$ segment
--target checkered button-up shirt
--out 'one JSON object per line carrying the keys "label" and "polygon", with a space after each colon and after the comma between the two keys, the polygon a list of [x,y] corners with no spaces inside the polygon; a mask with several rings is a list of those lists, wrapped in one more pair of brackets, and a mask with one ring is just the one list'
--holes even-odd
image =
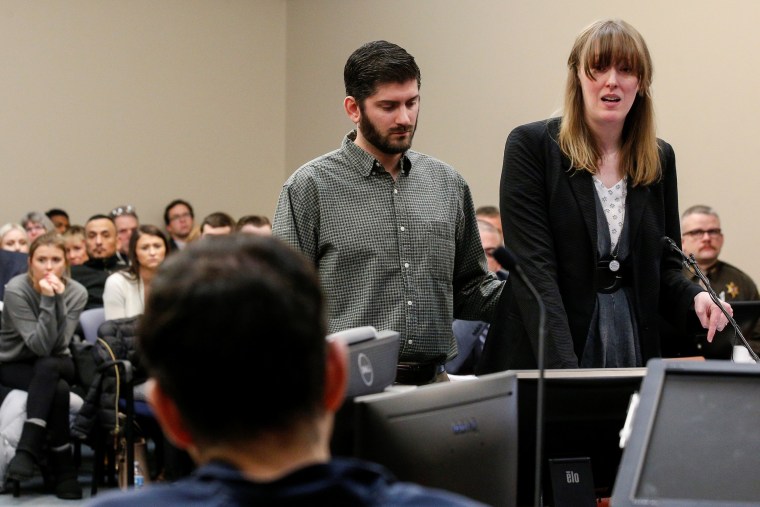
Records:
{"label": "checkered button-up shirt", "polygon": [[296,171],[284,184],[275,213],[273,233],[297,248],[315,263],[327,298],[329,331],[334,332],[354,327],[372,325],[378,329],[399,331],[401,338],[400,361],[441,362],[456,356],[456,344],[451,328],[453,318],[489,321],[504,282],[488,272],[478,231],[469,186],[454,169],[440,161],[413,151],[407,151],[402,159],[402,170],[395,181],[372,156],[354,144],[355,131],[344,138],[341,148],[309,162]]}

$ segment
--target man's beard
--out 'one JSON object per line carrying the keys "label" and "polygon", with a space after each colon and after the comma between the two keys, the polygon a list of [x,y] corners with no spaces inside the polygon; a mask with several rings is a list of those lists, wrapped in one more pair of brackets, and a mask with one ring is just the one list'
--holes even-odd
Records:
{"label": "man's beard", "polygon": [[[369,119],[366,114],[362,114],[360,120],[358,127],[365,139],[376,148],[383,153],[390,155],[402,153],[411,148],[413,138],[416,128],[416,124],[406,129],[401,128],[393,129],[385,137],[380,133]],[[391,136],[401,132],[409,132],[408,138],[391,141]]]}

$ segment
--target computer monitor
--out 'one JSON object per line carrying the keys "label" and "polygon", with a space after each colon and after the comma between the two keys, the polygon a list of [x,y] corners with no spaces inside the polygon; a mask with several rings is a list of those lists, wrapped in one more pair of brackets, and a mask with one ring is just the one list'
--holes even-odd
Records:
{"label": "computer monitor", "polygon": [[358,396],[382,392],[395,381],[399,346],[399,333],[391,330],[377,331],[372,325],[344,330],[327,336],[327,340],[342,340],[348,346],[348,379],[344,404],[336,414],[330,446],[333,455],[351,456],[354,438],[353,431],[354,420],[352,399]]}
{"label": "computer monitor", "polygon": [[[716,333],[712,342],[707,342],[706,338],[707,334],[706,330],[701,330],[697,333],[695,344],[696,349],[694,355],[702,356],[708,359],[731,359],[734,345],[743,345],[740,339],[736,336],[734,328],[729,325],[722,331]],[[733,318],[739,326],[745,338],[750,340],[755,327],[760,317],[760,301],[732,301],[731,304],[733,311]]]}
{"label": "computer monitor", "polygon": [[613,492],[612,505],[622,507],[647,505],[670,506],[746,506],[760,504],[760,485],[756,473],[760,466],[760,395],[760,366],[753,364],[737,364],[726,361],[687,362],[650,360],[640,394],[640,399]]}
{"label": "computer monitor", "polygon": [[515,374],[508,372],[500,372],[469,380],[447,382],[424,386],[401,392],[377,394],[355,399],[356,425],[356,438],[355,449],[357,456],[384,465],[400,479],[455,492],[491,505],[511,507],[515,505],[517,466],[517,384]]}
{"label": "computer monitor", "polygon": [[[551,502],[553,495],[549,478],[548,459],[575,458],[590,457],[596,497],[610,497],[622,452],[619,446],[619,433],[625,422],[631,395],[639,390],[646,368],[607,368],[595,369],[548,370],[545,373],[545,386],[542,479],[544,498]],[[518,380],[519,445],[518,452],[518,506],[534,505],[536,427],[536,399],[538,370],[520,370],[516,372]]]}

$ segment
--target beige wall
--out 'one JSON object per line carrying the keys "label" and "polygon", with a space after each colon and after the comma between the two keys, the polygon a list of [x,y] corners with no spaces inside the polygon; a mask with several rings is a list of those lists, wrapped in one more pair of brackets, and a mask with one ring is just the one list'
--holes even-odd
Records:
{"label": "beige wall", "polygon": [[2,64],[0,124],[0,222],[15,220],[27,210],[62,206],[80,223],[90,214],[127,202],[138,206],[144,221],[159,222],[164,203],[179,195],[194,203],[198,217],[220,209],[237,216],[248,212],[272,214],[281,183],[300,164],[337,147],[350,125],[342,109],[342,68],[348,54],[366,40],[384,38],[400,44],[414,54],[423,71],[422,110],[415,147],[457,167],[470,183],[477,204],[497,203],[503,141],[514,126],[549,116],[560,107],[567,54],[576,32],[595,19],[611,16],[623,17],[637,27],[648,41],[655,63],[654,92],[660,136],[673,144],[679,161],[681,209],[698,201],[714,205],[721,213],[727,235],[724,255],[760,281],[760,267],[754,269],[756,189],[760,180],[753,169],[758,112],[756,52],[760,45],[760,4],[746,1],[641,0],[637,1],[393,0],[0,0],[0,60]]}
{"label": "beige wall", "polygon": [[198,217],[221,209],[238,216],[247,213],[270,213],[282,179],[285,148],[285,49],[286,3],[282,0],[0,0],[0,98],[0,183],[3,199],[0,209],[0,221],[17,220],[28,210],[45,210],[53,206],[66,208],[76,223],[125,202],[136,206],[143,221],[162,224],[163,206],[177,196],[194,203]]}

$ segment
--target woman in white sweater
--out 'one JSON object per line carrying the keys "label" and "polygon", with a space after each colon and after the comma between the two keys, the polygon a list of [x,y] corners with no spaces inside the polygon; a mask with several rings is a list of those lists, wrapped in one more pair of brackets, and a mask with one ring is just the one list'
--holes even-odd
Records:
{"label": "woman in white sweater", "polygon": [[103,296],[105,315],[106,320],[110,320],[136,316],[143,313],[145,300],[149,293],[151,282],[159,266],[163,261],[168,250],[168,244],[165,236],[158,228],[152,225],[141,225],[135,230],[130,240],[129,251],[130,267],[126,270],[111,274],[106,281]]}

